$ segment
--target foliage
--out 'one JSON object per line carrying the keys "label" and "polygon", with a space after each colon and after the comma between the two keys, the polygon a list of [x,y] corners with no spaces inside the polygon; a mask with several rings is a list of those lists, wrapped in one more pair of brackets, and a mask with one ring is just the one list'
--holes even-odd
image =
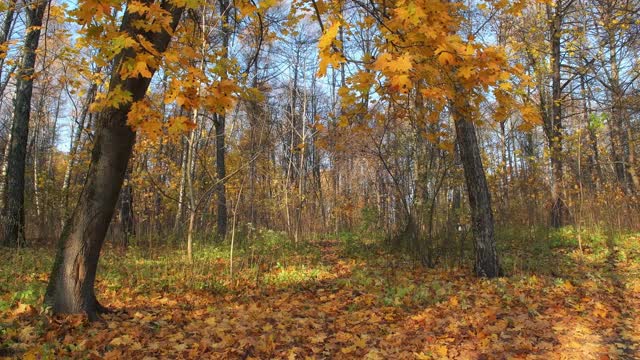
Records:
{"label": "foliage", "polygon": [[[424,358],[479,357],[498,353],[506,355],[527,354],[542,356],[607,356],[613,358],[633,354],[635,342],[640,339],[637,311],[640,292],[640,248],[637,235],[626,234],[615,239],[615,249],[604,247],[602,253],[577,254],[575,245],[565,242],[563,247],[548,246],[551,263],[536,262],[540,268],[522,268],[512,277],[489,281],[471,278],[466,270],[418,269],[395,255],[385,252],[367,259],[347,255],[348,242],[321,241],[307,244],[281,258],[273,259],[275,265],[263,269],[262,281],[256,282],[256,268],[242,267],[232,284],[225,269],[228,265],[228,246],[202,246],[190,266],[172,248],[156,249],[130,248],[125,255],[115,247],[106,250],[98,287],[101,298],[118,312],[105,315],[105,322],[89,324],[79,316],[51,317],[40,309],[39,299],[50,260],[29,249],[16,253],[3,253],[2,281],[3,287],[0,299],[9,304],[0,319],[3,342],[0,347],[4,355],[27,357],[138,357],[151,352],[161,356],[235,357],[245,354],[254,358],[300,356],[322,356],[352,358]],[[251,256],[270,257],[275,242],[258,253],[241,252],[236,259],[237,263],[248,262]],[[571,230],[566,230],[552,236],[571,237]],[[545,275],[545,266],[553,266],[554,274]],[[597,241],[585,240],[588,246],[600,246]],[[528,248],[535,254],[537,244],[529,244]],[[508,257],[516,255],[512,250],[504,254]],[[319,260],[313,254],[314,250],[322,255]],[[286,258],[289,265],[278,264]]]}

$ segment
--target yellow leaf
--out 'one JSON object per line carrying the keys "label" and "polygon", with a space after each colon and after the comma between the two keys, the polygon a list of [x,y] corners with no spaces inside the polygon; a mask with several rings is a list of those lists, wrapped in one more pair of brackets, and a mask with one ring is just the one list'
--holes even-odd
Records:
{"label": "yellow leaf", "polygon": [[433,348],[435,354],[442,357],[446,357],[448,354],[448,349],[446,346],[442,345],[434,345]]}
{"label": "yellow leaf", "polygon": [[[178,135],[185,132],[192,130],[196,127],[196,124],[190,121],[190,119],[184,116],[175,116],[177,117],[172,117],[168,119],[167,126],[167,130],[170,135]],[[214,321],[216,319],[212,318]]]}
{"label": "yellow leaf", "polygon": [[475,71],[473,67],[469,66],[464,66],[458,69],[458,76],[463,78],[466,79],[470,79],[475,73]]}
{"label": "yellow leaf", "polygon": [[439,53],[438,58],[439,63],[443,65],[451,65],[455,64],[455,59],[454,55],[450,52],[446,51],[443,51]]}
{"label": "yellow leaf", "polygon": [[333,53],[328,54],[320,54],[320,62],[317,74],[318,77],[322,77],[326,75],[326,71],[329,65],[333,67],[333,68],[337,68],[345,59],[339,54]]}
{"label": "yellow leaf", "polygon": [[511,83],[509,82],[502,82],[501,84],[500,82],[499,88],[506,91],[510,91],[513,87]]}
{"label": "yellow leaf", "polygon": [[336,37],[338,33],[341,24],[339,21],[335,21],[323,34],[320,38],[318,42],[318,49],[323,50],[329,48]]}
{"label": "yellow leaf", "polygon": [[143,77],[147,78],[151,78],[152,74],[149,70],[146,62],[141,61],[137,61],[135,66],[134,69],[134,74],[136,73]]}
{"label": "yellow leaf", "polygon": [[525,104],[527,105],[522,106],[520,110],[523,119],[525,123],[533,125],[541,125],[542,123],[542,119],[537,108],[536,108],[530,104]]}
{"label": "yellow leaf", "polygon": [[394,60],[389,62],[388,65],[389,70],[397,72],[407,72],[411,70],[413,66],[412,63],[412,59],[411,55],[405,54],[403,54],[403,55]]}
{"label": "yellow leaf", "polygon": [[403,92],[407,93],[412,86],[412,83],[408,75],[397,75],[392,77],[391,77],[390,81],[392,89]]}
{"label": "yellow leaf", "polygon": [[388,67],[389,62],[392,61],[393,57],[388,53],[384,53],[379,56],[375,60],[372,65],[372,69],[380,71],[385,71]]}
{"label": "yellow leaf", "polygon": [[132,341],[131,337],[128,335],[122,335],[124,336],[117,337],[111,340],[112,341],[108,344],[110,345],[115,346],[127,345],[131,343]]}

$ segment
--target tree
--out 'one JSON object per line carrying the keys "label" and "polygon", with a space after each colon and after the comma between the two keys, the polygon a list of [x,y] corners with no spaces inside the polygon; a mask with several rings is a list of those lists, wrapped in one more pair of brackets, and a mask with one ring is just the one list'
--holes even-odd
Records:
{"label": "tree", "polygon": [[455,124],[456,139],[463,167],[469,202],[471,209],[471,225],[474,236],[475,262],[475,271],[477,276],[493,278],[502,275],[496,250],[496,244],[494,230],[493,210],[491,204],[491,198],[481,158],[475,127],[467,112],[471,107],[469,103],[465,98],[465,89],[457,88],[461,98],[451,102],[451,109]]}
{"label": "tree", "polygon": [[567,83],[562,83],[561,71],[563,54],[561,46],[563,22],[567,12],[572,5],[573,0],[564,1],[559,0],[553,5],[547,5],[547,11],[550,25],[549,34],[551,54],[551,76],[552,84],[551,109],[544,118],[545,132],[548,138],[552,171],[551,188],[552,203],[551,214],[551,225],[557,228],[567,224],[568,210],[564,200],[562,190],[564,178],[563,157],[563,146],[562,142],[563,136],[563,90]]}
{"label": "tree", "polygon": [[6,175],[3,195],[2,224],[3,226],[0,243],[9,246],[22,246],[25,241],[25,227],[24,200],[26,155],[27,151],[31,102],[33,90],[33,81],[35,74],[36,56],[44,14],[48,4],[48,0],[37,0],[32,3],[26,4],[25,9],[27,17],[27,23],[22,62],[20,66],[18,80],[16,84],[15,110],[12,124],[8,154]]}
{"label": "tree", "polygon": [[[226,167],[225,158],[226,154],[225,137],[226,118],[225,114],[216,114],[214,121],[216,139],[215,143],[216,153],[215,161],[216,165],[216,173],[217,177],[216,190],[217,197],[216,201],[217,205],[217,235],[223,239],[226,236],[228,219],[226,193]],[[229,44],[232,30],[230,20],[231,6],[229,1],[225,0],[219,0],[220,13],[222,20],[221,24],[222,30],[222,41],[223,61],[228,60],[230,48]]]}
{"label": "tree", "polygon": [[[470,121],[479,121],[471,116],[482,101],[486,100],[485,94],[491,86],[497,104],[494,116],[497,121],[503,121],[515,109],[523,113],[524,121],[531,126],[539,123],[540,119],[529,104],[516,102],[511,79],[522,76],[521,67],[509,65],[504,49],[498,46],[487,46],[477,41],[470,33],[465,40],[457,31],[471,22],[460,9],[459,4],[447,2],[423,4],[399,2],[365,3],[355,2],[374,19],[368,23],[377,24],[379,32],[379,52],[375,58],[370,54],[364,54],[362,61],[368,71],[361,70],[349,79],[350,89],[342,93],[346,96],[345,104],[353,104],[377,82],[384,84],[377,90],[383,101],[399,104],[405,103],[420,93],[425,99],[424,113],[417,112],[425,124],[437,122],[447,103],[456,122],[457,142],[460,149],[470,201],[475,239],[476,263],[476,275],[491,277],[499,276],[501,272],[495,248],[490,196],[484,173],[474,127]],[[328,66],[337,66],[351,60],[341,49],[343,42],[336,37],[341,26],[351,27],[336,15],[338,6],[333,6],[327,11],[330,15],[318,44],[321,59],[319,74],[324,75]],[[495,10],[514,14],[519,12],[522,5],[499,3]],[[405,111],[397,116],[408,116]]]}
{"label": "tree", "polygon": [[[185,7],[176,1],[162,0],[152,8],[153,2],[137,3],[137,8],[127,7],[121,20],[120,33],[124,40],[130,40],[130,46],[120,48],[113,61],[113,68],[109,85],[109,97],[97,116],[95,140],[87,179],[78,204],[64,228],[59,241],[56,257],[45,296],[45,303],[56,313],[86,313],[91,321],[98,319],[99,313],[106,310],[96,299],[94,285],[99,257],[109,224],[112,218],[136,137],[136,131],[127,123],[134,104],[144,99],[152,77],[157,68],[157,61],[141,62],[141,55],[160,55],[166,50]],[[82,11],[93,11],[91,2],[80,4],[79,13],[82,21]],[[146,28],[140,24],[145,22],[158,25]],[[84,19],[88,22],[93,19],[91,15]]]}

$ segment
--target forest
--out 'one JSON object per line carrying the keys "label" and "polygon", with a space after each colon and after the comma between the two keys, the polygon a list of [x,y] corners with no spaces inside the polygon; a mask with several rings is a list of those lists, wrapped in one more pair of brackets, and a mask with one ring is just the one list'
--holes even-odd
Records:
{"label": "forest", "polygon": [[3,0],[0,4],[0,359],[640,359],[640,0]]}

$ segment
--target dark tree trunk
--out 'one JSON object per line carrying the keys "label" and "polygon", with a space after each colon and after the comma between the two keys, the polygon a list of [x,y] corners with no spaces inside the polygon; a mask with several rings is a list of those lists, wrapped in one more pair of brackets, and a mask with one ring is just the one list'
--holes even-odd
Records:
{"label": "dark tree trunk", "polygon": [[38,46],[43,18],[48,2],[47,0],[36,0],[35,7],[25,6],[27,21],[26,27],[34,29],[26,33],[23,58],[17,78],[16,89],[15,108],[11,131],[11,137],[8,154],[3,207],[2,214],[2,237],[0,243],[7,246],[20,246],[24,244],[25,237],[24,226],[24,202],[26,154],[27,150],[31,100],[32,96],[34,69],[36,61],[36,51]]}
{"label": "dark tree trunk", "polygon": [[[16,0],[9,0],[8,5],[7,3],[8,8],[5,12],[4,18],[0,35],[0,44],[4,44],[11,36],[12,29],[15,21],[15,14]],[[0,97],[4,96],[4,91],[8,82],[9,78],[13,71],[10,68],[9,71],[5,76],[6,80],[0,84]],[[3,77],[3,71],[5,70],[5,66],[6,57],[2,57],[0,60],[0,81]]]}
{"label": "dark tree trunk", "polygon": [[224,239],[227,232],[227,225],[228,221],[227,216],[226,189],[226,173],[225,154],[226,150],[225,145],[225,122],[226,120],[224,115],[216,115],[215,129],[216,139],[216,162],[217,182],[215,187],[217,198],[217,233],[220,239]]}
{"label": "dark tree trunk", "polygon": [[[220,239],[224,239],[227,233],[228,213],[226,199],[226,169],[225,158],[226,154],[225,137],[225,133],[226,119],[224,114],[217,114],[214,121],[216,140],[216,164],[217,182],[215,188],[217,199],[217,234]],[[219,0],[220,12],[223,19],[221,26],[221,30],[223,34],[222,47],[225,49],[224,58],[228,58],[230,35],[231,37],[230,18],[230,2],[227,0]]]}
{"label": "dark tree trunk", "polygon": [[[494,223],[490,195],[483,167],[474,124],[468,120],[465,111],[471,107],[464,101],[464,106],[456,105],[451,106],[455,124],[457,145],[460,152],[460,157],[463,167],[471,211],[472,229],[475,241],[475,271],[477,276],[482,277],[494,278],[502,275],[497,254],[494,233]],[[458,89],[461,94],[464,90]]]}
{"label": "dark tree trunk", "polygon": [[[120,201],[120,207],[119,212],[122,229],[122,246],[126,248],[128,245],[130,236],[135,236],[135,224],[133,208],[133,189],[130,182],[131,169],[130,168],[126,171],[125,178],[125,183],[121,190]],[[159,213],[155,215],[159,218]]]}
{"label": "dark tree trunk", "polygon": [[550,158],[552,171],[551,192],[552,199],[551,218],[551,226],[557,228],[567,224],[568,216],[568,209],[562,197],[562,186],[564,174],[562,154],[563,127],[562,120],[562,96],[561,71],[561,30],[563,18],[563,2],[560,0],[554,5],[553,15],[549,9],[551,24],[550,36],[552,57],[552,98],[551,113],[550,117],[546,117],[545,130],[549,142],[550,150]]}
{"label": "dark tree trunk", "polygon": [[[78,204],[66,224],[60,239],[54,264],[45,296],[45,304],[51,307],[54,313],[86,313],[91,321],[99,318],[97,314],[105,309],[97,301],[94,288],[97,267],[101,249],[116,206],[118,195],[121,189],[135,140],[135,133],[127,124],[127,115],[131,107],[130,103],[117,108],[108,108],[99,114],[96,123],[96,133],[90,168],[87,174],[87,179]],[[126,12],[122,21],[122,30],[130,33],[133,37],[142,36],[153,45],[158,52],[165,52],[171,37],[167,32],[147,33],[133,28],[132,23],[141,18]],[[143,100],[151,79],[139,77],[123,80],[116,69],[112,74],[109,90],[119,86],[132,94],[132,101]],[[160,6],[171,14],[172,18],[171,28],[175,29],[181,16],[183,8],[175,8],[167,1],[162,1]],[[137,55],[129,48],[116,59],[116,65]]]}

